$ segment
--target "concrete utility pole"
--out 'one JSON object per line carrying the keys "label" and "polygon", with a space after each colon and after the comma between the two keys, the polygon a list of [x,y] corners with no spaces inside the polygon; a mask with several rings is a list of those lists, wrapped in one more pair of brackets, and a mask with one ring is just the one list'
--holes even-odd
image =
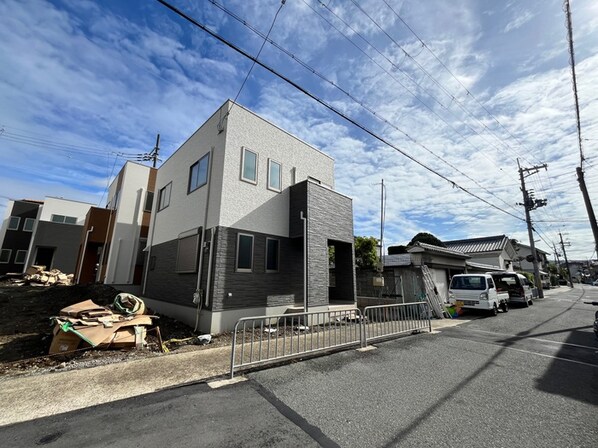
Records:
{"label": "concrete utility pole", "polygon": [[581,129],[581,124],[579,102],[577,86],[575,63],[575,55],[574,51],[571,12],[570,4],[569,0],[564,0],[564,7],[567,23],[567,38],[569,47],[571,72],[572,78],[572,87],[574,95],[577,129],[578,144],[580,156],[580,166],[576,168],[577,177],[584,201],[594,238],[595,249],[598,255],[598,226],[593,208],[585,182],[583,168],[583,163],[585,159],[583,152]]}
{"label": "concrete utility pole", "polygon": [[559,254],[556,248],[556,246],[553,241],[553,248],[556,260],[557,266],[557,274],[561,275],[560,274],[560,263]]}
{"label": "concrete utility pole", "polygon": [[544,298],[538,263],[537,255],[535,247],[535,243],[533,235],[533,229],[530,216],[530,211],[546,205],[546,199],[536,199],[533,197],[533,193],[528,192],[525,185],[525,177],[537,173],[542,168],[547,169],[547,164],[536,166],[529,168],[522,168],[519,163],[519,159],[517,159],[521,184],[521,188],[523,196],[523,205],[525,209],[525,214],[528,233],[533,260],[534,278],[538,293],[538,298]]}
{"label": "concrete utility pole", "polygon": [[[570,287],[573,288],[573,284],[572,280],[571,271],[569,265],[565,248],[565,244],[563,241],[562,235],[559,231],[560,242],[564,257],[567,271],[568,273],[568,278]],[[569,245],[569,243],[566,244]]]}
{"label": "concrete utility pole", "polygon": [[151,158],[153,161],[153,165],[154,169],[156,167],[159,153],[159,150],[160,134],[157,134],[156,144],[151,154]]}

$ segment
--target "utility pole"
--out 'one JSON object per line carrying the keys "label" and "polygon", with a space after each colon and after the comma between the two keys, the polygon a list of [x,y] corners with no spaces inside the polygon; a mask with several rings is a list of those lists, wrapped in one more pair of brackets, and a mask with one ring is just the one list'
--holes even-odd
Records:
{"label": "utility pole", "polygon": [[595,249],[598,254],[598,226],[587,188],[585,182],[583,168],[583,163],[585,159],[583,152],[581,129],[581,124],[579,102],[577,87],[573,38],[572,24],[570,3],[569,0],[564,0],[564,8],[567,24],[567,38],[569,47],[571,72],[572,78],[572,87],[574,95],[579,153],[580,153],[580,166],[576,168],[577,177],[590,223],[594,238]]}
{"label": "utility pole", "polygon": [[382,263],[383,251],[383,240],[384,218],[384,182],[382,178],[381,183],[381,192],[380,225],[380,263]]}
{"label": "utility pole", "polygon": [[547,164],[536,166],[529,168],[522,168],[519,163],[519,159],[517,159],[521,184],[521,189],[523,196],[523,205],[525,210],[525,214],[528,233],[533,260],[534,278],[536,286],[538,290],[538,298],[544,298],[541,280],[540,276],[537,256],[533,234],[533,229],[530,216],[530,211],[546,205],[547,201],[546,199],[535,199],[533,196],[533,192],[528,192],[525,185],[525,177],[529,176],[538,172],[542,168],[547,169]]}
{"label": "utility pole", "polygon": [[557,274],[561,275],[560,274],[560,263],[559,254],[556,248],[556,246],[553,241],[553,247],[556,260],[557,266]]}
{"label": "utility pole", "polygon": [[154,169],[156,167],[159,153],[159,150],[160,134],[157,134],[156,144],[155,147],[150,155],[150,156],[153,161],[153,165]]}
{"label": "utility pole", "polygon": [[[564,257],[569,280],[570,287],[573,288],[573,284],[569,265],[565,248],[565,244],[563,241],[562,234],[559,232],[561,248],[562,248]],[[569,245],[569,243],[566,244]]]}

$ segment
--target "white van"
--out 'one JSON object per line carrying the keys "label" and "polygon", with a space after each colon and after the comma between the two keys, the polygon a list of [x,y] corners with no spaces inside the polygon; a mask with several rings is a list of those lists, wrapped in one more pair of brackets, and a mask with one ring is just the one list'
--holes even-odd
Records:
{"label": "white van", "polygon": [[453,276],[449,288],[449,303],[458,307],[465,308],[486,310],[496,317],[499,308],[506,312],[508,311],[508,307],[509,295],[507,291],[499,291],[491,274],[461,274]]}

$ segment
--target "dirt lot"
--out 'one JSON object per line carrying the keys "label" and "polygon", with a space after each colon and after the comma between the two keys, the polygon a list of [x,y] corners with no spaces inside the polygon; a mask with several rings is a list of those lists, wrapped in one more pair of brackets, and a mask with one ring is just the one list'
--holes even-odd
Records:
{"label": "dirt lot", "polygon": [[[61,369],[73,369],[129,360],[144,357],[161,356],[162,352],[154,331],[148,331],[148,348],[143,350],[99,350],[93,349],[81,350],[68,355],[48,355],[53,329],[50,317],[58,315],[61,308],[89,299],[102,306],[111,305],[119,291],[109,286],[97,284],[85,286],[80,285],[43,287],[28,285],[16,286],[10,281],[1,281],[0,286],[0,375],[15,375],[46,372]],[[212,338],[210,345],[198,345],[192,328],[165,316],[161,316],[155,321],[164,340],[193,338],[184,342],[168,342],[167,347],[173,352],[204,349],[209,347],[227,345],[231,343],[231,335],[222,335]]]}

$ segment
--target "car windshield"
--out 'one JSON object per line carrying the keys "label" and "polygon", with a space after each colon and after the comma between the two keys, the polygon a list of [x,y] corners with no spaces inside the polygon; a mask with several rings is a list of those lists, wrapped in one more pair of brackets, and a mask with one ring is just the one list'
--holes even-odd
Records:
{"label": "car windshield", "polygon": [[465,277],[453,277],[451,282],[450,289],[475,290],[486,290],[486,278],[483,276],[467,276]]}

